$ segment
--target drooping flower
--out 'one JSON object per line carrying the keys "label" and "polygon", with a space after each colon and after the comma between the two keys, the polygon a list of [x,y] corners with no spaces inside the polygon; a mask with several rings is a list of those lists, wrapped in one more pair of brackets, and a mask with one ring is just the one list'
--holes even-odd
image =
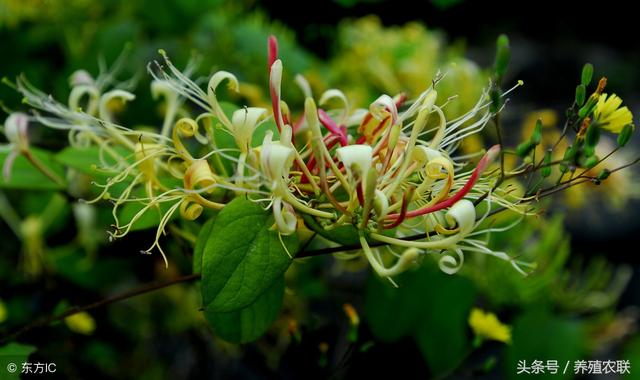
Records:
{"label": "drooping flower", "polygon": [[4,162],[2,173],[5,180],[9,179],[11,173],[11,169],[15,160],[21,153],[26,152],[29,148],[29,143],[27,134],[28,116],[22,113],[11,113],[4,123],[4,134],[8,141],[8,145],[4,147],[10,151]]}

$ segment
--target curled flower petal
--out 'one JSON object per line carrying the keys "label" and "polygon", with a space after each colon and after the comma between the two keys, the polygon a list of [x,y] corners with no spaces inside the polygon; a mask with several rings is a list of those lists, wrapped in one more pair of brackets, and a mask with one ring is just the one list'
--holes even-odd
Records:
{"label": "curled flower petal", "polygon": [[223,125],[229,129],[233,128],[232,127],[231,123],[219,104],[216,93],[217,89],[222,82],[226,80],[228,81],[228,88],[233,91],[239,92],[239,83],[236,77],[232,74],[226,71],[217,71],[210,79],[207,88],[207,98],[214,114]]}
{"label": "curled flower petal", "polygon": [[102,95],[100,99],[99,110],[99,114],[100,118],[106,121],[110,122],[112,119],[112,113],[109,107],[112,101],[119,99],[124,103],[135,99],[135,95],[127,91],[121,90],[112,90]]}
{"label": "curled flower petal", "polygon": [[100,96],[98,89],[92,85],[83,84],[74,86],[70,93],[68,100],[68,105],[70,110],[76,110],[76,111],[81,109],[80,102],[84,96],[88,96],[88,101],[87,106],[85,112],[90,115],[94,115],[98,108],[98,103]]}
{"label": "curled flower petal", "polygon": [[375,118],[379,120],[383,120],[386,116],[391,115],[392,125],[397,123],[398,117],[398,113],[395,101],[388,95],[384,94],[379,97],[370,105],[369,109],[371,113]]}
{"label": "curled flower petal", "polygon": [[24,151],[29,148],[29,144],[27,132],[28,124],[28,116],[23,113],[17,112],[9,115],[4,124],[4,133],[8,141],[16,147],[20,151]]}
{"label": "curled flower petal", "polygon": [[447,274],[451,275],[457,273],[464,264],[464,255],[461,249],[456,248],[452,250],[454,251],[456,258],[452,255],[445,255],[441,257],[438,263],[440,270]]}
{"label": "curled flower petal", "polygon": [[347,171],[347,175],[351,177],[351,178],[360,179],[364,182],[366,173],[368,173],[372,163],[372,146],[359,144],[361,145],[351,145],[338,148],[336,152],[338,157],[343,163]]}
{"label": "curled flower petal", "polygon": [[195,189],[196,186],[200,186],[204,188],[209,188],[216,184],[216,181],[207,161],[203,159],[193,161],[185,173],[183,181],[186,189]]}
{"label": "curled flower petal", "polygon": [[343,111],[338,124],[345,124],[350,111],[349,103],[347,98],[345,94],[341,91],[337,89],[329,89],[323,93],[319,100],[319,104],[322,106],[324,105],[332,99],[337,99],[342,103],[343,107]]}
{"label": "curled flower petal", "polygon": [[296,232],[297,224],[297,219],[294,212],[293,208],[282,200],[279,196],[274,201],[272,208],[275,222],[279,232],[283,235],[286,236],[290,235]]}
{"label": "curled flower petal", "polygon": [[444,216],[451,227],[457,225],[460,229],[460,233],[465,235],[473,231],[474,225],[475,225],[476,213],[475,207],[471,201],[464,199],[454,204]]}
{"label": "curled flower petal", "polygon": [[232,116],[232,120],[233,130],[231,131],[238,147],[243,151],[247,150],[251,142],[254,131],[262,117],[266,114],[266,110],[264,108],[252,107],[247,107],[235,111]]}
{"label": "curled flower petal", "polygon": [[94,78],[92,77],[90,73],[85,70],[77,70],[72,73],[69,78],[69,85],[72,87],[84,85],[90,86],[94,86],[95,84]]}
{"label": "curled flower petal", "polygon": [[288,176],[291,167],[295,158],[295,153],[293,148],[279,144],[281,143],[274,142],[265,145],[263,144],[261,155],[261,167],[262,171],[267,177],[273,181],[279,181]]}
{"label": "curled flower petal", "polygon": [[195,220],[202,214],[203,208],[200,204],[196,203],[192,198],[186,197],[181,203],[179,207],[179,212],[182,217],[187,220]]}

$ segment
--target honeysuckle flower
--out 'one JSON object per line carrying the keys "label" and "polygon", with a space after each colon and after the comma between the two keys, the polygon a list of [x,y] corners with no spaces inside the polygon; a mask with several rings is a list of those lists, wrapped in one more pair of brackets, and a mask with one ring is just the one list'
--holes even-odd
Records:
{"label": "honeysuckle flower", "polygon": [[[526,213],[508,186],[500,186],[500,172],[495,163],[502,152],[499,145],[459,155],[457,150],[462,140],[480,133],[494,115],[488,90],[483,92],[473,107],[456,118],[448,119],[442,108],[456,99],[441,98],[438,86],[443,76],[438,74],[415,99],[410,100],[403,94],[383,94],[370,104],[356,107],[341,90],[331,89],[323,93],[317,103],[306,80],[300,76],[295,79],[305,96],[304,110],[293,110],[282,98],[284,63],[278,58],[276,38],[270,38],[268,45],[268,89],[271,96],[271,112],[259,107],[239,106],[229,112],[221,106],[218,90],[225,83],[231,91],[240,91],[240,83],[233,73],[217,71],[207,81],[206,90],[189,77],[194,67],[178,70],[162,50],[163,63],[148,66],[154,80],[151,90],[155,98],[164,97],[165,117],[159,133],[131,129],[118,124],[114,117],[113,102],[134,101],[134,94],[120,87],[111,88],[111,82],[78,73],[67,108],[21,80],[17,87],[33,107],[39,109],[36,121],[53,128],[68,130],[71,143],[76,148],[97,147],[101,154],[95,168],[109,175],[99,195],[89,202],[107,200],[112,203],[115,223],[111,238],[124,237],[147,211],[159,214],[155,241],[145,253],[157,248],[167,261],[158,241],[175,215],[189,221],[198,219],[205,209],[220,210],[233,195],[246,197],[273,212],[273,227],[281,236],[301,232],[303,222],[330,237],[332,229],[347,227],[363,250],[355,254],[363,256],[380,276],[390,279],[415,265],[428,255],[437,255],[440,268],[451,275],[462,267],[465,253],[486,254],[506,261],[523,274],[527,264],[489,248],[486,240],[478,238],[495,230],[484,226],[484,222],[495,206]],[[256,128],[272,117],[277,129],[267,130],[261,144],[254,144]],[[138,211],[128,220],[121,220],[120,208],[129,203],[138,203]],[[234,138],[218,141],[220,129]],[[475,208],[481,204],[484,211],[480,213]]]}
{"label": "honeysuckle flower", "polygon": [[623,127],[633,123],[633,116],[630,110],[626,106],[620,107],[622,104],[622,99],[615,94],[608,95],[604,92],[599,98],[594,111],[595,120],[604,128],[614,133],[620,133]]}
{"label": "honeysuckle flower", "polygon": [[11,169],[16,158],[22,153],[28,151],[29,147],[29,143],[27,131],[28,123],[28,115],[21,113],[12,113],[6,118],[4,125],[4,133],[9,143],[2,148],[8,149],[9,153],[4,162],[2,171],[4,179],[6,180],[10,179]]}
{"label": "honeysuckle flower", "polygon": [[366,186],[366,177],[372,165],[372,150],[371,146],[365,145],[352,145],[339,148],[336,151],[337,156],[344,165],[346,169],[347,174],[352,181],[353,182],[362,181],[364,189]]}
{"label": "honeysuckle flower", "polygon": [[287,181],[291,167],[295,159],[294,149],[279,142],[273,142],[270,131],[265,137],[260,156],[261,170],[267,179],[275,200],[279,198],[287,202],[300,211],[324,218],[333,218],[333,214],[314,209],[306,205],[294,196],[289,189]]}
{"label": "honeysuckle flower", "polygon": [[237,110],[233,112],[231,123],[233,127],[232,134],[241,152],[246,153],[249,149],[254,130],[266,114],[267,110],[263,108],[253,107],[245,107],[247,108]]}
{"label": "honeysuckle flower", "polygon": [[476,336],[482,339],[490,340],[494,340],[509,344],[511,343],[511,328],[499,321],[496,315],[477,308],[473,308],[469,316],[468,321],[469,325]]}

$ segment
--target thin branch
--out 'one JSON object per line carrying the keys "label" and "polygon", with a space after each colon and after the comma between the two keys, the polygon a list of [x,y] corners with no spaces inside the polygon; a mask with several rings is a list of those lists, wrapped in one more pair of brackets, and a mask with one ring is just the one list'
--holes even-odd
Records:
{"label": "thin branch", "polygon": [[[295,257],[296,259],[301,258],[313,257],[323,255],[357,250],[361,250],[362,246],[359,244],[353,244],[349,245],[345,245],[341,246],[324,248],[320,249],[305,251],[298,253]],[[437,234],[434,232],[430,232],[404,237],[403,236],[403,240],[410,241],[418,240],[426,238]],[[390,245],[388,243],[376,241],[374,242],[370,242],[369,245],[371,248]]]}
{"label": "thin branch", "polygon": [[12,332],[7,333],[0,336],[0,345],[15,339],[34,328],[43,327],[55,322],[60,321],[68,317],[79,313],[84,312],[131,298],[157,290],[181,283],[189,282],[200,278],[201,274],[191,274],[164,281],[145,285],[120,294],[112,297],[107,298],[88,304],[81,306],[72,307],[60,314],[42,318],[24,326]]}

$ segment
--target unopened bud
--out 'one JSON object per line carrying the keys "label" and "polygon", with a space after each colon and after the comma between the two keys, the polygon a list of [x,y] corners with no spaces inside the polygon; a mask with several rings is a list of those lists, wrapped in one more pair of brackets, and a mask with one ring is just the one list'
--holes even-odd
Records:
{"label": "unopened bud", "polygon": [[592,155],[585,160],[583,166],[588,169],[590,169],[594,167],[598,164],[599,160],[599,159],[596,155]]}
{"label": "unopened bud", "polygon": [[595,124],[597,123],[591,123],[587,128],[586,134],[585,137],[585,142],[587,146],[595,147],[597,144],[599,140],[600,136],[600,128]]}
{"label": "unopened bud", "polygon": [[593,73],[593,65],[589,63],[586,63],[583,67],[581,77],[581,85],[585,87],[589,85],[592,79]]}
{"label": "unopened bud", "polygon": [[619,147],[623,147],[628,143],[632,136],[632,134],[634,130],[634,125],[632,124],[626,124],[622,129],[618,136],[617,143]]}
{"label": "unopened bud", "polygon": [[584,104],[586,95],[586,88],[584,84],[581,84],[576,87],[575,98],[575,102],[578,106],[582,106]]}
{"label": "unopened bud", "polygon": [[531,141],[527,141],[518,145],[516,149],[516,154],[521,157],[524,157],[528,155],[535,146]]}
{"label": "unopened bud", "polygon": [[606,169],[603,169],[598,175],[596,178],[600,181],[607,179],[610,175],[611,174],[610,170]]}
{"label": "unopened bud", "polygon": [[535,126],[534,131],[531,137],[531,143],[534,145],[539,145],[542,140],[542,120],[538,119]]}
{"label": "unopened bud", "polygon": [[498,82],[502,79],[507,69],[510,59],[511,53],[509,44],[509,40],[507,36],[503,34],[498,37],[496,45],[496,54],[494,66],[494,71],[496,78]]}

